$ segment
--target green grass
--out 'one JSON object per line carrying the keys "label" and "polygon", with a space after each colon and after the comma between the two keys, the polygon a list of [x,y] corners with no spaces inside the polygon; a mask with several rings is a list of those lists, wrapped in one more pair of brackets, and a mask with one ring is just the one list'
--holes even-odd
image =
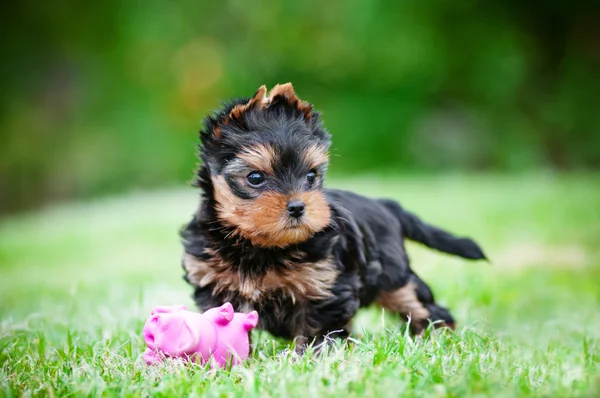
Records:
{"label": "green grass", "polygon": [[431,284],[439,300],[451,307],[461,326],[455,334],[434,331],[429,338],[414,340],[404,335],[397,319],[374,308],[360,313],[354,345],[333,347],[323,356],[292,357],[285,344],[264,333],[255,333],[255,355],[243,365],[228,371],[211,372],[200,367],[175,363],[149,368],[139,359],[144,347],[140,330],[153,305],[190,304],[190,289],[181,279],[177,230],[196,207],[197,193],[185,190],[133,194],[125,197],[68,205],[0,221],[0,396],[40,395],[207,396],[307,397],[318,396],[427,397],[600,396],[600,177],[592,175],[556,176],[539,174],[514,178],[489,175],[338,180],[331,183],[370,195],[395,197],[426,219],[460,233],[478,238],[494,263],[470,263],[411,245],[409,249],[415,269]]}

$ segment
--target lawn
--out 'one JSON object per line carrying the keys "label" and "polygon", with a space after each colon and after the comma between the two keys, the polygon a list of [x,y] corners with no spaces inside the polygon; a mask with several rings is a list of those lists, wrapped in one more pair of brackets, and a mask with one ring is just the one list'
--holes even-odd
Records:
{"label": "lawn", "polygon": [[413,244],[408,247],[415,269],[431,284],[439,300],[449,306],[460,323],[456,334],[435,331],[427,338],[414,340],[404,334],[399,320],[374,308],[360,313],[353,345],[335,345],[323,356],[293,357],[286,344],[258,331],[254,336],[255,350],[252,359],[229,371],[210,372],[201,367],[174,363],[149,368],[140,359],[144,346],[140,328],[153,306],[183,303],[191,306],[190,289],[181,278],[177,230],[196,207],[197,192],[182,188],[65,205],[0,221],[0,396],[235,396],[279,397],[346,396],[394,397],[539,396],[553,397],[600,396],[600,175],[532,175],[515,177],[484,175],[468,176],[338,179],[330,185],[348,188],[372,196],[394,197],[429,221],[480,241],[493,263],[473,263],[439,254]]}

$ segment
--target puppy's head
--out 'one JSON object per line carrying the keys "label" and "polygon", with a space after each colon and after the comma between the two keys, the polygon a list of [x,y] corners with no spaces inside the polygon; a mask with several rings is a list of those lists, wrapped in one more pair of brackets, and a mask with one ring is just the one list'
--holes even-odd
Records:
{"label": "puppy's head", "polygon": [[202,144],[200,152],[203,163],[200,173],[200,184],[214,200],[217,217],[223,224],[234,228],[234,234],[250,240],[253,245],[264,247],[284,247],[305,241],[330,223],[330,209],[323,192],[323,182],[329,159],[330,136],[319,121],[319,114],[312,109],[312,105],[299,99],[295,94],[292,85],[288,83],[275,86],[268,94],[265,86],[260,87],[253,97],[233,101],[216,114],[208,117],[201,133]]}

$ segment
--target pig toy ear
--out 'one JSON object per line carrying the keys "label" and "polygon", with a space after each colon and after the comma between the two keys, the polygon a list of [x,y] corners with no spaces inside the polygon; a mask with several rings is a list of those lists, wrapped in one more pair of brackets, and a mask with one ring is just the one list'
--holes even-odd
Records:
{"label": "pig toy ear", "polygon": [[253,329],[257,326],[258,320],[258,313],[255,311],[253,311],[248,314],[247,315],[245,320],[244,321],[243,325],[245,330],[249,331]]}
{"label": "pig toy ear", "polygon": [[174,306],[158,306],[156,307],[152,310],[151,315],[154,315],[160,313],[169,313],[182,311],[186,310],[186,306],[184,305],[178,305]]}
{"label": "pig toy ear", "polygon": [[230,323],[234,316],[234,311],[233,307],[231,303],[228,302],[219,307],[218,311],[218,315],[215,320],[218,324],[224,325]]}

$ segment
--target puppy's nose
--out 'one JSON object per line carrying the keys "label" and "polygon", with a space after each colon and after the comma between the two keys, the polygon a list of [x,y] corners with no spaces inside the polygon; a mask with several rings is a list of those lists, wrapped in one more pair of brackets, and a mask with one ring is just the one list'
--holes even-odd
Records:
{"label": "puppy's nose", "polygon": [[297,218],[301,217],[304,213],[305,205],[302,201],[298,200],[294,200],[287,203],[287,210],[291,217]]}

